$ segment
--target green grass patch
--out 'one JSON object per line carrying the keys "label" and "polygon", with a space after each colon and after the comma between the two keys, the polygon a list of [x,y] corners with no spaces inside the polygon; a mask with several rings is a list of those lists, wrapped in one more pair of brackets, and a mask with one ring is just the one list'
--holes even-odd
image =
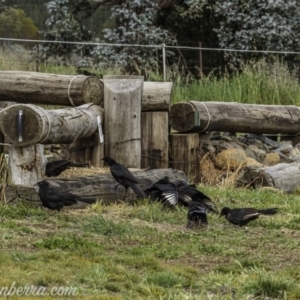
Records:
{"label": "green grass patch", "polygon": [[5,271],[0,280],[0,286],[6,286],[15,281],[18,286],[26,285],[43,286],[49,289],[58,286],[74,286],[79,292],[78,299],[248,299],[298,299],[300,295],[300,272],[298,250],[300,245],[299,214],[300,207],[298,194],[288,194],[267,190],[252,190],[224,188],[200,185],[200,189],[214,200],[219,209],[224,206],[235,207],[279,207],[279,213],[271,216],[261,216],[246,227],[238,228],[214,214],[208,214],[208,226],[204,229],[187,229],[186,224],[186,207],[168,210],[159,203],[150,203],[143,201],[134,205],[121,204],[93,206],[83,210],[64,210],[59,213],[54,213],[46,209],[30,207],[23,205],[14,206],[0,205],[0,229],[1,237],[0,268]]}

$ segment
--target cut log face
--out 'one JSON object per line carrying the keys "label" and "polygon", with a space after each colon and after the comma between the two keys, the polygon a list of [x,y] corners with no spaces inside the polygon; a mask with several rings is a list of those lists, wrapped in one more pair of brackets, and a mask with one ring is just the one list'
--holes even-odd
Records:
{"label": "cut log face", "polygon": [[100,105],[103,101],[103,82],[97,77],[93,76],[75,75],[62,75],[34,72],[10,71],[0,71],[0,88],[1,98],[6,101],[12,101],[20,103],[50,104],[57,105],[76,106],[88,103],[92,103]]}
{"label": "cut log face", "polygon": [[104,76],[104,115],[105,113],[104,121],[105,155],[110,156],[118,162],[132,168],[140,168],[141,164],[141,103],[143,80],[143,76]]}
{"label": "cut log face", "polygon": [[[79,177],[64,179],[47,179],[51,186],[56,186],[61,192],[70,192],[78,196],[95,197],[101,200],[105,203],[111,203],[122,199],[125,190],[124,187],[120,186],[116,189],[117,183],[110,173],[105,174],[98,174],[97,176]],[[171,181],[182,179],[187,181],[186,175],[181,171],[173,169],[153,169],[155,170],[139,171],[132,171],[132,174],[138,179],[140,189],[144,189],[165,176],[169,177]],[[26,201],[40,205],[41,203],[37,195],[37,192],[34,192],[32,188],[22,189],[22,192],[17,186],[8,186],[6,189],[6,198],[8,203],[15,203],[19,197]],[[125,200],[129,202],[136,199],[136,196],[133,191],[129,187]]]}
{"label": "cut log face", "polygon": [[[97,105],[91,104],[87,104],[74,108],[69,108],[53,110],[45,110],[37,106],[26,104],[16,104],[5,109],[0,112],[0,126],[6,140],[16,146],[23,146],[35,144],[56,144],[60,143],[63,144],[70,143],[79,138],[88,137],[98,130],[97,117],[99,114],[103,120],[103,109]],[[18,116],[20,111],[22,111],[23,117],[20,131],[18,128]]]}
{"label": "cut log face", "polygon": [[263,105],[245,104],[226,102],[204,102],[190,101],[190,102],[174,104],[171,108],[170,113],[170,125],[175,131],[182,132],[216,131],[231,132],[259,133],[276,134],[280,133],[289,134],[298,134],[300,131],[299,125],[300,111],[297,106],[271,105]]}

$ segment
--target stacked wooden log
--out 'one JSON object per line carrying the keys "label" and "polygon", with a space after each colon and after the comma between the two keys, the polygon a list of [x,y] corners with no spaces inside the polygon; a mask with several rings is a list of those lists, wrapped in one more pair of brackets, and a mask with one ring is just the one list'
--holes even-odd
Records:
{"label": "stacked wooden log", "polygon": [[[168,138],[169,130],[168,121],[171,95],[172,91],[172,83],[143,82],[143,77],[137,76],[104,76],[104,80],[91,76],[78,75],[73,76],[27,72],[1,71],[0,76],[1,101],[14,101],[18,103],[0,111],[0,127],[6,142],[10,143],[9,152],[9,159],[10,178],[15,185],[32,185],[43,178],[46,161],[44,155],[43,144],[66,144],[68,154],[67,158],[77,162],[90,161],[91,165],[100,166],[100,160],[106,153],[129,167],[142,168],[168,168]],[[46,109],[32,104],[42,105],[77,106],[72,108]],[[99,136],[99,119],[104,127],[105,144]]]}

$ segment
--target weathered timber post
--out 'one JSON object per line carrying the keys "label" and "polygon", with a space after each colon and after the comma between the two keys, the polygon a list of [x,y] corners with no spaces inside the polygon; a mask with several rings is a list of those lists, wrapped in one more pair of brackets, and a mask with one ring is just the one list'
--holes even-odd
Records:
{"label": "weathered timber post", "polygon": [[92,103],[100,105],[103,101],[103,83],[97,76],[71,75],[62,75],[34,72],[10,71],[0,71],[0,92],[2,101],[12,101],[20,103],[51,104],[55,105],[78,106],[88,103]]}
{"label": "weathered timber post", "polygon": [[169,147],[169,120],[169,114],[172,92],[173,82],[144,82],[142,101],[142,114],[141,123],[142,139],[141,143],[142,151],[141,168],[149,168],[153,169],[158,168],[167,168],[169,165],[169,155],[168,151]]}
{"label": "weathered timber post", "polygon": [[272,187],[281,190],[285,192],[292,192],[300,186],[300,162],[296,162],[292,163],[282,163],[269,167],[261,167],[254,165],[248,166],[243,168],[239,173],[236,179],[235,184],[236,187],[252,187],[256,188],[265,187]]}
{"label": "weathered timber post", "polygon": [[9,177],[12,184],[19,185],[30,185],[34,184],[43,178],[45,172],[45,168],[47,161],[44,155],[44,146],[40,144],[36,145],[32,145],[23,147],[11,146],[9,148],[9,162],[8,160]]}
{"label": "weathered timber post", "polygon": [[97,105],[91,104],[87,104],[74,108],[68,108],[53,110],[45,110],[37,106],[25,104],[16,104],[0,111],[0,127],[6,141],[12,144],[9,149],[9,162],[12,184],[34,184],[44,176],[45,161],[43,157],[43,146],[37,144],[63,144],[70,143],[79,138],[86,138],[93,135],[98,129],[97,116],[103,117],[103,109]]}
{"label": "weathered timber post", "polygon": [[[95,176],[79,177],[67,178],[47,179],[51,186],[56,186],[61,192],[71,192],[76,195],[88,197],[96,197],[106,203],[111,203],[120,200],[124,194],[124,186],[118,186],[116,190],[117,183],[110,173],[98,174]],[[187,176],[181,171],[168,168],[169,169],[140,170],[138,171],[130,170],[138,180],[140,189],[144,189],[165,176],[169,177],[171,181],[180,179],[187,180]],[[20,198],[33,204],[42,205],[36,191],[33,187],[17,186],[10,186],[5,189],[5,194],[7,202],[12,204],[16,203],[17,198]],[[129,188],[125,201],[129,201],[136,200],[136,196],[133,191]],[[79,203],[79,205],[73,206],[70,208],[78,208],[78,206],[84,206],[87,204]]]}
{"label": "weathered timber post", "polygon": [[170,153],[171,157],[170,164],[171,167],[176,169],[183,170],[187,175],[190,181],[196,183],[200,182],[200,162],[201,156],[199,144],[200,145],[199,133],[195,133],[187,134],[174,133],[170,135]]}
{"label": "weathered timber post", "polygon": [[170,125],[175,131],[182,132],[218,131],[233,132],[258,133],[273,133],[298,134],[300,131],[300,126],[299,122],[300,116],[300,109],[296,106],[272,105],[266,105],[244,104],[228,102],[202,102],[190,101],[190,102],[174,104],[171,108],[170,113]]}
{"label": "weathered timber post", "polygon": [[104,143],[100,143],[99,132],[95,132],[91,137],[78,139],[71,144],[65,145],[68,153],[65,158],[75,162],[87,162],[89,161],[92,166],[97,167],[101,167],[104,165],[101,159],[104,155]]}
{"label": "weathered timber post", "polygon": [[142,111],[169,111],[170,109],[170,105],[172,94],[173,82],[155,82],[145,81],[143,86],[142,105]]}
{"label": "weathered timber post", "polygon": [[167,168],[169,165],[169,126],[168,121],[169,113],[162,111],[160,112],[142,112],[141,126],[142,134],[142,139],[141,143],[142,147],[142,151],[141,168],[152,168],[150,169]]}
{"label": "weathered timber post", "polygon": [[128,167],[141,168],[141,104],[143,81],[143,76],[111,76],[107,75],[103,76],[104,86],[104,127],[105,149],[105,155],[110,156],[120,163],[124,164]]}

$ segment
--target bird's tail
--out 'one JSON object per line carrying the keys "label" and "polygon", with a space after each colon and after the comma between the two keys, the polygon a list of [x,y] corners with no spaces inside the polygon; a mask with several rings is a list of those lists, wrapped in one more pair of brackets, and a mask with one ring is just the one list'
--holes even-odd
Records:
{"label": "bird's tail", "polygon": [[129,181],[128,184],[139,198],[147,198],[147,196],[145,192],[140,189],[138,185],[137,185],[133,182]]}
{"label": "bird's tail", "polygon": [[259,213],[267,215],[272,215],[277,213],[278,212],[278,208],[268,208],[266,209],[262,209],[258,210]]}
{"label": "bird's tail", "polygon": [[81,197],[76,200],[81,201],[86,203],[89,204],[95,203],[97,200],[96,198],[88,197]]}
{"label": "bird's tail", "polygon": [[89,163],[81,163],[71,162],[67,165],[70,167],[89,167]]}

